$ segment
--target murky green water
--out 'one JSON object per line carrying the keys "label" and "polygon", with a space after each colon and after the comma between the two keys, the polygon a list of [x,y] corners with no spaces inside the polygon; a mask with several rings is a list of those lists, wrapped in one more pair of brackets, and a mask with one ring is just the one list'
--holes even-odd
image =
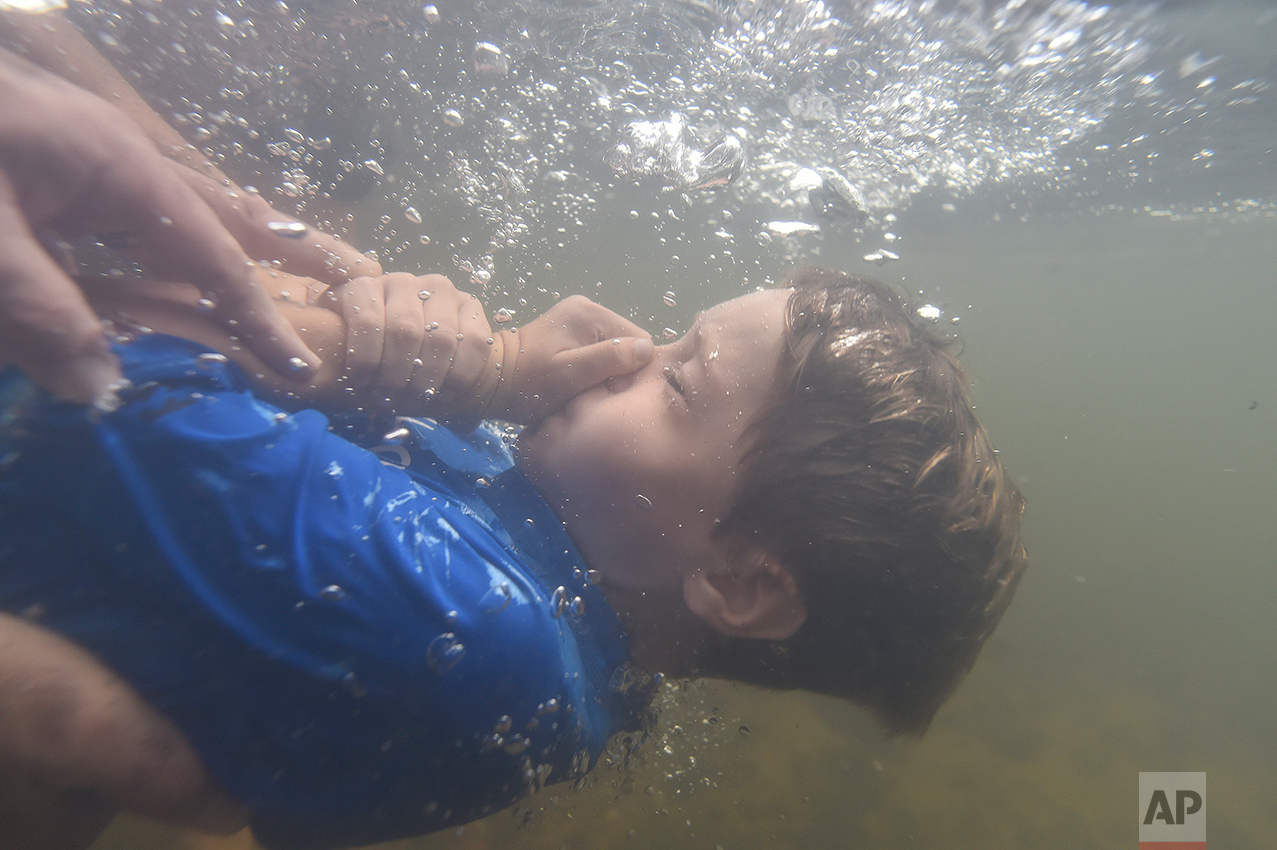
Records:
{"label": "murky green water", "polygon": [[[1273,207],[1277,113],[1266,93],[1277,71],[1277,25],[1265,4],[1169,4],[1150,18],[1138,6],[1071,3],[948,3],[957,20],[924,3],[683,3],[695,37],[634,23],[660,5],[563,4],[562,21],[612,20],[574,43],[567,23],[518,7],[545,27],[500,43],[516,61],[510,79],[446,78],[453,46],[491,34],[424,28],[420,3],[300,4],[358,55],[334,66],[351,79],[320,87],[324,56],[305,27],[268,62],[278,21],[261,12],[254,34],[207,22],[241,62],[297,67],[240,87],[217,51],[182,60],[123,4],[86,4],[80,21],[135,46],[112,57],[192,127],[219,108],[240,109],[265,136],[251,140],[225,121],[204,122],[229,172],[257,156],[242,175],[385,258],[397,270],[443,270],[526,320],[563,293],[583,292],[651,327],[682,329],[693,311],[777,278],[791,262],[812,261],[876,275],[940,308],[947,329],[960,333],[980,415],[1029,500],[1025,536],[1033,562],[1013,604],[976,668],[921,741],[885,741],[861,710],[829,700],[703,681],[671,687],[657,735],[629,769],[598,768],[578,790],[555,785],[517,807],[455,831],[390,845],[399,848],[1132,848],[1137,840],[1136,791],[1140,771],[1206,771],[1210,782],[1209,834],[1212,847],[1268,848],[1277,825],[1270,798],[1277,787],[1277,628],[1277,521],[1277,208]],[[741,135],[750,158],[733,189],[683,196],[613,178],[602,160],[625,123],[679,109],[689,116],[702,146],[723,131]],[[777,237],[768,221],[817,220],[788,182],[799,168],[834,162],[860,183],[874,211],[867,225],[824,220],[818,237]],[[94,848],[251,848],[248,834],[215,840],[121,818]],[[299,182],[308,167],[315,182],[365,179],[361,191],[331,199]],[[180,90],[153,69],[191,63],[212,77]],[[257,149],[295,124],[307,141],[281,154]],[[349,108],[336,123],[318,118],[324,91]],[[886,247],[901,258],[878,268],[862,258]],[[229,92],[196,104],[180,98],[201,88]],[[688,52],[709,37],[715,67]],[[815,117],[794,114],[794,92],[813,104]],[[331,134],[332,162],[310,139]],[[859,27],[821,24],[836,11]],[[360,164],[371,159],[382,173],[374,182]]]}
{"label": "murky green water", "polygon": [[[554,786],[517,808],[454,832],[388,845],[398,848],[794,847],[1129,848],[1136,844],[1136,784],[1139,771],[1205,770],[1210,782],[1209,836],[1212,846],[1267,848],[1275,825],[1269,797],[1277,784],[1277,719],[1272,712],[1277,642],[1271,619],[1277,585],[1274,504],[1277,365],[1277,219],[1238,224],[1158,219],[1126,213],[1006,224],[952,222],[941,231],[908,236],[908,256],[887,269],[907,288],[926,288],[960,316],[979,411],[1029,498],[1026,538],[1034,561],[1015,602],[976,668],[921,741],[886,741],[861,711],[834,701],[715,682],[694,682],[671,694],[656,738],[630,772],[599,767],[582,790]],[[188,846],[222,850],[251,846],[246,835],[226,840],[186,837],[124,820],[99,842],[96,849]]]}

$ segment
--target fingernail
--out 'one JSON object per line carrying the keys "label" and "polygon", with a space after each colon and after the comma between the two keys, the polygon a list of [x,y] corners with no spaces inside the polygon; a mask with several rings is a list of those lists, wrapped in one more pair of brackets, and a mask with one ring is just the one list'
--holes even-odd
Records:
{"label": "fingernail", "polygon": [[104,356],[83,356],[71,361],[59,375],[46,385],[59,399],[84,404],[89,404],[104,412],[109,412],[119,407],[118,391],[127,385],[120,372],[118,364],[114,357],[107,352]]}
{"label": "fingernail", "polygon": [[117,410],[122,404],[119,393],[131,386],[131,382],[125,378],[121,378],[107,385],[101,393],[93,400],[93,408],[102,413],[111,413]]}
{"label": "fingernail", "polygon": [[302,222],[290,220],[279,220],[266,222],[266,226],[273,234],[287,238],[299,239],[307,235],[309,228]]}
{"label": "fingernail", "polygon": [[321,359],[309,352],[310,356],[309,359],[297,356],[290,357],[287,362],[287,376],[294,378],[302,378],[311,376],[317,373],[322,363]]}
{"label": "fingernail", "polygon": [[651,359],[654,353],[654,344],[650,339],[640,338],[635,340],[633,347],[633,351],[636,358],[641,362],[646,362]]}

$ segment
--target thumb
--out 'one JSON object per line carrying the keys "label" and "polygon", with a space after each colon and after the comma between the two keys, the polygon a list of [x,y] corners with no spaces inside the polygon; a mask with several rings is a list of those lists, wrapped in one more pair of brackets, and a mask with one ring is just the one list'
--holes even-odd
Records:
{"label": "thumb", "polygon": [[573,396],[610,378],[629,374],[646,365],[654,356],[654,344],[650,338],[619,337],[614,339],[604,340],[572,351],[573,368],[565,371],[570,391]]}

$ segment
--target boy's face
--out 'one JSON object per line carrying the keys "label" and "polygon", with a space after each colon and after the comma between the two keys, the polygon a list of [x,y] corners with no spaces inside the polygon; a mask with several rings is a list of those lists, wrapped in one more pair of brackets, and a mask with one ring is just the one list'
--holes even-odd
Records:
{"label": "boy's face", "polygon": [[608,584],[635,590],[678,589],[683,573],[709,561],[714,524],[729,511],[743,452],[742,433],[761,410],[774,381],[781,350],[784,308],[792,289],[757,292],[717,305],[699,315],[689,332],[677,342],[658,348],[652,362],[631,375],[614,379],[574,398],[563,410],[519,437],[519,464],[559,514],[592,568],[600,570]]}

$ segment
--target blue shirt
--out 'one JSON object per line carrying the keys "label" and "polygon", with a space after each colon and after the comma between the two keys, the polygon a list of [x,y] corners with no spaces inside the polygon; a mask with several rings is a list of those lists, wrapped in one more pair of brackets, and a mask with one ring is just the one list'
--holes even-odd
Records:
{"label": "blue shirt", "polygon": [[612,733],[635,725],[645,699],[627,664],[628,642],[560,522],[517,469],[502,438],[484,426],[464,439],[428,420],[348,422],[335,428],[316,410],[288,413],[253,396],[242,373],[224,358],[186,340],[152,334],[116,347],[132,387],[119,411],[106,415],[51,401],[12,371],[0,386],[0,609],[23,614],[90,649],[182,728],[213,775],[254,810],[254,833],[268,847],[326,847],[378,841],[464,823],[506,806],[534,787],[588,771]]}

